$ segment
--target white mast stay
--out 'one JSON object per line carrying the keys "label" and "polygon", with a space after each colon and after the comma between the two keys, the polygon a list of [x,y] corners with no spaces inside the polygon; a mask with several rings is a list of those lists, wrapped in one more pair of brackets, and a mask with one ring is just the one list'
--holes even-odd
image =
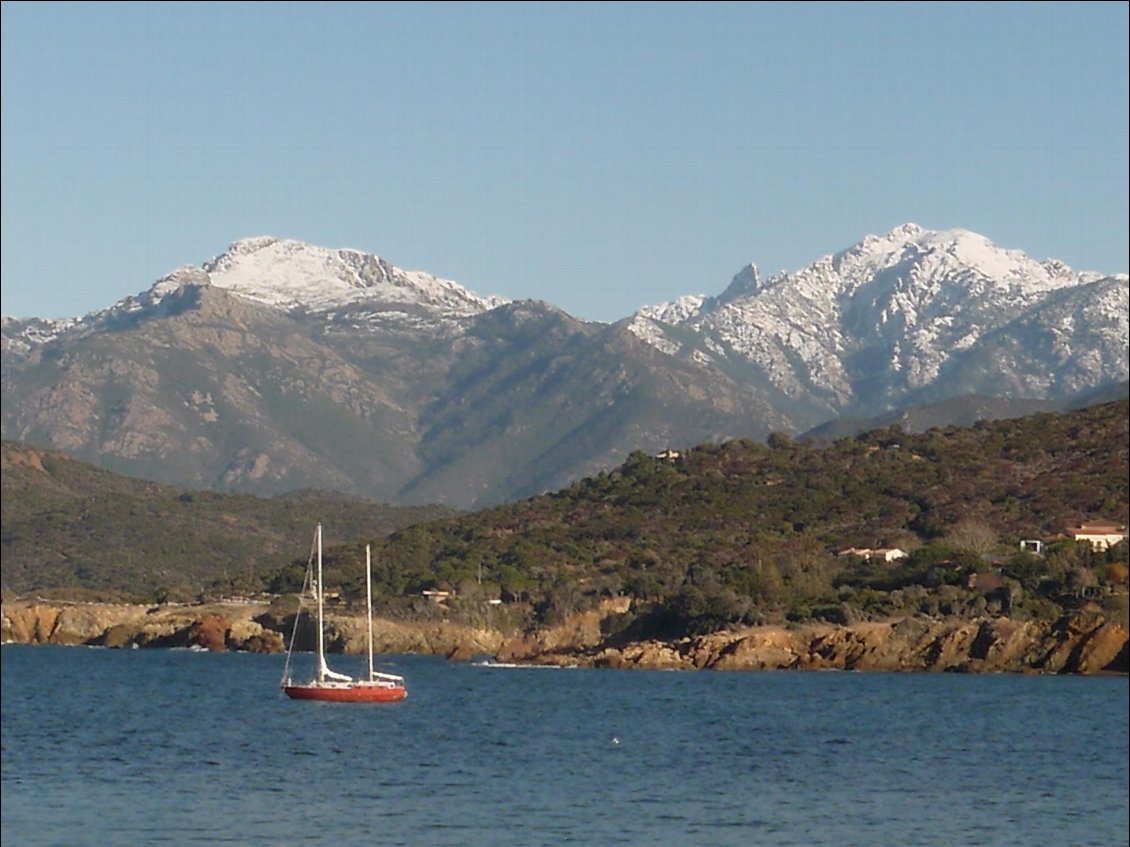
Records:
{"label": "white mast stay", "polygon": [[371,573],[371,545],[366,544],[366,568],[368,635],[368,679],[371,683],[374,679],[373,644],[372,596]]}
{"label": "white mast stay", "polygon": [[317,649],[318,657],[317,678],[318,682],[324,682],[327,668],[324,656],[324,646],[323,605],[324,601],[323,580],[322,535],[322,526],[319,521],[316,531],[317,551],[317,583],[316,587],[317,599],[317,615],[318,619],[317,636]]}
{"label": "white mast stay", "polygon": [[320,522],[317,526],[317,588],[318,632],[317,646],[318,654],[317,681],[320,685],[328,680],[338,682],[353,682],[352,677],[329,669],[325,659],[324,638],[324,598],[322,544],[322,526]]}

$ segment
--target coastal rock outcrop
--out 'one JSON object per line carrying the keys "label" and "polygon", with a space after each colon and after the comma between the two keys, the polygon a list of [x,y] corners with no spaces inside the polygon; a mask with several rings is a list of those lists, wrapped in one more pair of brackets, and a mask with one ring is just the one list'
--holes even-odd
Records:
{"label": "coastal rock outcrop", "polygon": [[0,637],[4,642],[35,643],[48,643],[74,645],[93,643],[112,627],[135,625],[145,617],[145,607],[122,604],[68,604],[56,605],[40,602],[4,604],[0,618]]}
{"label": "coastal rock outcrop", "polygon": [[[503,639],[501,633],[493,630],[464,626],[447,621],[433,621],[418,623],[408,623],[383,619],[373,619],[373,636],[374,650],[378,653],[410,653],[430,655],[447,655],[458,649],[468,655],[495,655],[501,647]],[[358,654],[367,652],[367,622],[363,615],[334,614],[327,617],[326,624],[327,638],[339,652]]]}
{"label": "coastal rock outcrop", "polygon": [[[822,623],[745,627],[690,638],[623,640],[623,636],[603,638],[604,621],[627,612],[629,600],[617,598],[598,609],[579,614],[560,627],[524,634],[461,625],[450,621],[401,622],[380,619],[373,621],[374,647],[377,652],[436,655],[464,661],[481,654],[505,662],[621,668],[692,670],[823,670],[950,672],[1019,672],[1089,674],[1128,673],[1128,630],[1095,608],[1079,609],[1052,623],[992,616],[969,619],[919,616],[837,625]],[[211,650],[242,650],[271,653],[285,650],[281,621],[268,613],[268,607],[254,604],[152,607],[19,601],[3,604],[0,633],[5,642],[102,645],[112,647],[200,647]],[[328,615],[326,638],[331,651],[361,654],[367,650],[368,628],[364,616],[342,611]]]}
{"label": "coastal rock outcrop", "polygon": [[[817,624],[788,627],[765,626],[726,631],[683,642],[647,642],[577,651],[558,651],[553,660],[562,663],[585,663],[603,667],[735,670],[833,669],[878,672],[905,671],[932,672],[1030,672],[1082,674],[1127,673],[1127,628],[1094,614],[1085,613],[1066,618],[1051,626],[999,617],[970,620],[914,618],[840,626]],[[548,661],[544,653],[534,660]]]}
{"label": "coastal rock outcrop", "polygon": [[4,604],[0,616],[0,637],[4,642],[120,647],[201,647],[211,650],[245,650],[253,652],[280,652],[284,647],[281,633],[265,628],[252,617],[263,608],[251,605],[167,606],[148,607],[124,604],[73,603],[58,604],[18,601]]}

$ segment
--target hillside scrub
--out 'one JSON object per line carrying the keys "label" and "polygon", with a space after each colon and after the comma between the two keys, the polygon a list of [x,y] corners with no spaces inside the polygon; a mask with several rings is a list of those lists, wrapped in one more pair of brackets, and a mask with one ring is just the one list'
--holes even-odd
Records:
{"label": "hillside scrub", "polygon": [[[375,599],[382,614],[395,618],[481,621],[504,614],[508,626],[530,631],[556,624],[611,597],[633,597],[632,614],[606,624],[624,635],[699,635],[733,626],[780,623],[865,621],[908,614],[970,616],[999,613],[1045,621],[1090,602],[1125,620],[1127,543],[1104,550],[1057,538],[1069,526],[1099,519],[1125,527],[1128,517],[1128,400],[1082,410],[909,434],[894,426],[824,443],[804,443],[776,433],[764,443],[745,439],[702,444],[665,459],[634,451],[619,467],[577,481],[562,490],[474,513],[401,509],[314,493],[267,499],[187,492],[114,476],[40,450],[41,472],[16,467],[20,446],[4,444],[4,588],[8,591],[113,591],[162,599],[241,593],[293,594],[301,589],[307,558],[294,558],[296,536],[303,554],[312,522],[333,514],[337,538],[354,539],[325,548],[325,584],[350,604],[364,597],[364,544],[372,544]],[[849,548],[897,548],[909,555],[893,561],[840,554]],[[1048,541],[1040,556],[1019,550],[1023,538]],[[448,593],[442,604],[423,597],[425,591]]]}
{"label": "hillside scrub", "polygon": [[[374,542],[375,577],[382,602],[390,609],[429,588],[458,592],[461,585],[527,608],[530,627],[550,625],[609,596],[630,595],[639,602],[634,629],[694,635],[733,625],[784,621],[872,619],[910,613],[965,616],[1002,611],[1046,620],[1089,598],[1110,601],[1126,592],[1127,543],[1097,552],[1088,544],[1054,539],[1068,527],[1096,518],[1126,525],[1128,496],[1127,401],[1082,410],[908,435],[895,426],[826,444],[804,444],[779,436],[764,444],[745,440],[699,445],[670,461],[635,452],[618,469],[581,480],[563,490],[494,509],[409,527]],[[348,593],[362,590],[361,547],[354,543],[330,551],[331,571]],[[892,562],[836,554],[849,548],[899,547],[910,555]],[[1042,555],[1021,552],[1019,541],[1034,538],[1050,540]]]}

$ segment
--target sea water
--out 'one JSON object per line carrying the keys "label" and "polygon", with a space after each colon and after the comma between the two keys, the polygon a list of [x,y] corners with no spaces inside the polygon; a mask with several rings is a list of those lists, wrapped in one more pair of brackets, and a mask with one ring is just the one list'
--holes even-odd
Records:
{"label": "sea water", "polygon": [[[410,696],[396,704],[332,704],[288,700],[279,690],[282,656],[7,645],[2,648],[2,845],[288,845],[569,845],[899,845],[1114,845],[1128,842],[1128,682],[1125,677],[769,672],[668,672],[494,667],[426,657],[383,657],[381,668],[405,676]],[[360,672],[363,659],[336,656],[337,669]]]}

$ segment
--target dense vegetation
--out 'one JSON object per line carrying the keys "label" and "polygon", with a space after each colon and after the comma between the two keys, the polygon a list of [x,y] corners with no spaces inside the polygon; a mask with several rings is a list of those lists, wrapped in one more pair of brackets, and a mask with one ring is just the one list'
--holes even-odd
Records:
{"label": "dense vegetation", "polygon": [[185,600],[260,591],[264,579],[307,550],[314,522],[321,519],[329,537],[352,538],[367,532],[385,533],[410,524],[450,514],[448,509],[395,507],[329,492],[307,491],[271,498],[188,490],[120,476],[73,459],[60,452],[5,441],[0,446],[2,477],[0,519],[3,565],[0,577],[4,592],[94,599]]}
{"label": "dense vegetation", "polygon": [[[1091,519],[1126,524],[1128,513],[1128,404],[1125,400],[1078,411],[908,434],[894,427],[811,446],[774,434],[765,444],[742,440],[698,446],[669,461],[635,452],[616,470],[579,481],[567,489],[498,508],[402,529],[375,544],[377,591],[388,609],[420,614],[425,607],[407,602],[425,589],[454,590],[468,613],[490,595],[527,607],[530,623],[552,623],[609,595],[628,594],[648,602],[646,615],[623,624],[679,632],[705,631],[732,623],[820,617],[837,621],[909,611],[968,614],[1002,606],[1016,614],[1050,616],[1088,586],[1119,593],[1125,586],[1127,544],[1096,554],[1087,545],[1053,539],[1066,528]],[[353,544],[330,551],[328,579],[357,594],[362,588],[361,546]],[[848,547],[899,547],[911,555],[892,564],[836,554]],[[302,574],[296,566],[273,581],[274,590],[295,589]],[[1021,539],[1052,540],[1043,557],[1019,551]]]}
{"label": "dense vegetation", "polygon": [[[1123,400],[1088,409],[909,434],[895,426],[821,444],[800,443],[777,433],[763,443],[741,440],[696,446],[669,460],[634,452],[621,466],[550,494],[471,514],[424,514],[309,493],[270,500],[175,491],[82,468],[84,481],[62,480],[63,494],[24,483],[13,504],[9,447],[5,447],[3,534],[4,586],[18,591],[33,587],[162,587],[199,584],[203,557],[209,557],[211,575],[284,594],[300,588],[311,524],[319,518],[327,525],[327,539],[355,538],[326,550],[326,583],[353,597],[363,596],[364,543],[373,543],[377,599],[386,614],[414,616],[448,613],[473,622],[490,613],[530,627],[554,623],[609,596],[628,594],[640,601],[618,624],[626,635],[699,633],[735,623],[814,619],[840,622],[907,612],[968,615],[994,610],[1049,619],[1090,593],[1125,617],[1126,542],[1105,553],[1055,537],[1071,525],[1096,520],[1127,524],[1130,404]],[[848,547],[899,547],[911,555],[895,563],[836,554]],[[52,480],[79,471],[80,465],[44,452]],[[427,588],[454,592],[444,608],[421,598]],[[1019,551],[1022,538],[1049,541],[1042,556]],[[192,566],[197,582],[175,580]],[[502,607],[484,604],[489,597],[503,599]]]}

